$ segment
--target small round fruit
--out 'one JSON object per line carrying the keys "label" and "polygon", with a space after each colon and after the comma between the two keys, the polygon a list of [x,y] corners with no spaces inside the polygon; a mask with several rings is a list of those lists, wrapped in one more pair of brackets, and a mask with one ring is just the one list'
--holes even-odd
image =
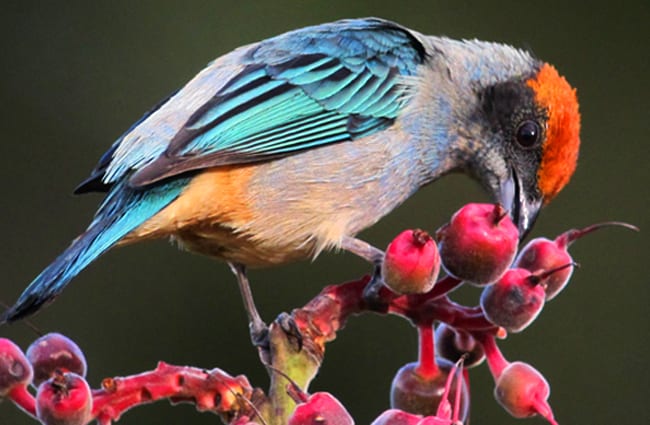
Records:
{"label": "small round fruit", "polygon": [[27,386],[31,382],[33,374],[32,368],[28,360],[20,348],[10,340],[5,338],[0,338],[0,399],[6,396],[15,388],[21,386]]}
{"label": "small round fruit", "polygon": [[354,425],[354,421],[343,405],[337,399],[327,392],[319,392],[311,395],[305,402],[298,405],[288,421],[288,425]]}
{"label": "small round fruit", "polygon": [[62,373],[56,372],[51,378],[43,382],[39,387],[36,398],[36,410],[38,419],[45,425],[84,425],[89,422],[92,406],[92,394],[89,386],[84,377],[71,372]]}
{"label": "small round fruit", "polygon": [[529,270],[522,269],[510,269],[494,284],[484,288],[480,298],[480,305],[486,317],[491,323],[504,328],[511,332],[519,332],[526,328],[539,314],[544,306],[545,298],[544,288]]}
{"label": "small round fruit", "polygon": [[[435,416],[440,402],[444,394],[447,381],[450,372],[455,365],[445,359],[437,358],[436,362],[440,372],[433,377],[424,377],[418,373],[418,362],[409,363],[401,367],[392,381],[390,399],[391,407],[415,414],[426,416]],[[469,392],[464,378],[461,383],[460,409],[457,416],[463,421],[467,418],[469,407]],[[451,386],[450,394],[455,394],[459,380],[454,380]]]}
{"label": "small round fruit", "polygon": [[440,265],[440,259],[435,241],[431,237],[428,233],[421,229],[403,231],[388,246],[382,264],[382,275],[384,282],[390,289],[399,294],[405,294],[426,293],[432,289],[439,273]]}
{"label": "small round fruit", "polygon": [[481,364],[485,359],[485,353],[482,345],[476,341],[472,335],[461,329],[456,329],[451,327],[444,323],[440,323],[435,330],[435,348],[437,357],[441,357],[454,363],[458,362],[464,355],[463,368],[470,368]]}
{"label": "small round fruit", "polygon": [[27,357],[32,365],[34,370],[34,386],[38,387],[40,383],[48,379],[53,376],[56,370],[67,372],[72,372],[85,377],[87,368],[84,354],[78,346],[70,338],[58,333],[49,333],[35,340],[29,347],[27,351]]}
{"label": "small round fruit", "polygon": [[[577,240],[590,233],[603,227],[614,226],[624,227],[638,232],[638,228],[630,224],[619,222],[603,222],[580,229],[571,229],[563,233],[551,241],[545,238],[537,238],[529,242],[521,251],[514,263],[514,267],[523,268],[533,272],[540,270],[550,270],[555,269],[563,265],[574,263],[568,251],[569,246]],[[571,266],[554,273],[545,280],[545,284],[546,300],[548,301],[554,298],[568,283],[574,268],[572,264]]]}
{"label": "small round fruit", "polygon": [[496,382],[494,393],[496,399],[514,418],[523,418],[533,416],[537,414],[552,420],[553,416],[551,409],[547,402],[550,392],[550,388],[546,380],[543,375],[530,365],[523,362],[512,362],[504,369]]}
{"label": "small round fruit", "polygon": [[459,279],[481,286],[494,282],[502,276],[511,264],[515,256],[519,239],[519,234],[517,228],[513,223],[504,208],[499,205],[489,204],[467,204],[452,216],[452,220],[437,231],[436,236],[439,241],[439,249],[443,267],[449,274]]}

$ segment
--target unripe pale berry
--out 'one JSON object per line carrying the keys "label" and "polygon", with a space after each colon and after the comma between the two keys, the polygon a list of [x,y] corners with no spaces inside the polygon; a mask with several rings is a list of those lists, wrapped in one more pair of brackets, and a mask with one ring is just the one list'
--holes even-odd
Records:
{"label": "unripe pale berry", "polygon": [[305,402],[298,404],[298,405],[288,421],[288,425],[354,425],[354,421],[343,405],[335,398],[331,394],[324,392],[313,393]]}
{"label": "unripe pale berry", "polygon": [[543,375],[530,365],[523,362],[512,362],[502,372],[496,382],[494,393],[496,399],[513,417],[520,418],[529,417],[538,414],[546,418],[554,424],[553,415],[551,409],[547,402],[548,397],[550,393],[550,388],[546,380]]}
{"label": "unripe pale berry", "polygon": [[[391,407],[408,412],[425,416],[436,416],[440,402],[445,394],[445,389],[449,374],[455,364],[439,357],[436,361],[440,372],[433,376],[424,376],[418,373],[418,362],[409,363],[401,367],[392,381],[390,399]],[[449,393],[455,395],[457,385],[461,385],[460,407],[458,416],[462,422],[467,418],[469,407],[469,392],[464,379],[453,381]]]}
{"label": "unripe pale berry", "polygon": [[10,340],[5,338],[0,338],[0,398],[7,396],[13,389],[19,386],[27,386],[31,382],[33,374],[31,365],[25,355],[19,347]]}
{"label": "unripe pale berry", "polygon": [[545,298],[544,288],[530,271],[523,269],[510,269],[494,284],[484,288],[480,298],[480,305],[486,317],[491,323],[504,328],[511,332],[519,332],[526,328],[538,315],[544,306]]}
{"label": "unripe pale berry", "polygon": [[485,285],[496,281],[503,275],[512,262],[516,253],[519,237],[518,229],[512,222],[505,209],[499,205],[489,204],[467,204],[452,216],[451,221],[439,229],[436,234],[439,241],[439,248],[443,266],[447,273],[457,278],[478,285]]}
{"label": "unripe pale berry", "polygon": [[440,269],[440,259],[435,242],[428,233],[421,229],[403,231],[388,245],[382,265],[382,275],[384,282],[390,289],[399,294],[405,294],[424,293],[430,291],[434,285]]}
{"label": "unripe pale berry", "polygon": [[85,377],[87,368],[84,354],[78,346],[70,338],[58,333],[50,333],[39,338],[32,343],[27,350],[27,357],[32,365],[34,370],[34,386],[38,388],[39,384],[53,376],[56,370],[67,372],[72,372]]}
{"label": "unripe pale berry", "polygon": [[[536,238],[528,243],[522,250],[515,261],[514,266],[518,268],[522,268],[532,272],[556,267],[562,264],[572,263],[573,261],[565,247],[561,247],[554,241],[549,240],[545,238]],[[546,281],[545,297],[547,301],[555,297],[567,284],[573,272],[573,267],[569,267],[556,273]]]}
{"label": "unripe pale berry", "polygon": [[[529,242],[521,251],[514,263],[514,267],[523,268],[533,272],[540,270],[550,270],[565,264],[574,263],[568,251],[568,247],[575,241],[583,236],[603,227],[608,226],[619,226],[638,231],[636,227],[626,223],[616,222],[606,222],[589,226],[578,230],[572,229],[559,235],[554,241],[544,238],[537,238]],[[573,266],[572,266],[552,274],[545,281],[546,301],[550,300],[556,296],[568,283],[573,271]]]}
{"label": "unripe pale berry", "polygon": [[51,378],[45,381],[39,386],[36,398],[36,408],[37,416],[44,425],[84,425],[89,421],[92,407],[92,395],[89,385],[83,377],[77,374],[70,372],[56,372]]}
{"label": "unripe pale berry", "polygon": [[470,368],[481,364],[485,359],[485,353],[481,344],[476,341],[469,333],[461,329],[456,329],[451,327],[444,323],[442,323],[437,326],[435,333],[435,348],[437,357],[441,357],[454,363],[458,361],[464,356],[463,365],[464,368]]}

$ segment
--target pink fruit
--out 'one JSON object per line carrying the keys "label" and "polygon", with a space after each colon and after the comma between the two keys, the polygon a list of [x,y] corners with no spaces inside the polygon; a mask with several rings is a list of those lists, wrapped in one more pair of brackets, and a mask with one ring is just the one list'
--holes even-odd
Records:
{"label": "pink fruit", "polygon": [[288,421],[288,425],[354,425],[354,421],[343,405],[335,398],[331,394],[324,392],[317,392],[308,397],[307,401],[299,404]]}
{"label": "pink fruit", "polygon": [[[595,224],[578,230],[574,229],[569,230],[561,234],[554,241],[544,238],[537,238],[529,242],[521,251],[514,263],[514,267],[523,268],[533,272],[540,270],[550,270],[565,264],[574,263],[568,251],[568,247],[576,240],[587,234],[606,226],[620,226],[639,231],[636,227],[626,223],[616,222],[606,222]],[[555,297],[567,284],[573,272],[573,265],[563,270],[556,272],[545,281],[546,287],[546,300],[548,301]]]}
{"label": "pink fruit", "polygon": [[463,367],[470,368],[480,364],[485,360],[485,354],[482,345],[475,340],[469,333],[461,329],[456,329],[449,326],[444,323],[442,323],[437,326],[435,333],[435,345],[436,355],[455,363],[464,355]]}
{"label": "pink fruit", "polygon": [[390,289],[399,294],[425,293],[433,288],[440,269],[440,259],[435,242],[428,233],[421,229],[403,231],[388,245],[382,265],[382,275],[384,282]]}
{"label": "pink fruit", "polygon": [[496,382],[494,393],[496,399],[513,417],[522,418],[533,416],[537,414],[544,417],[551,423],[555,424],[552,411],[547,401],[550,392],[550,388],[546,380],[541,373],[527,363],[521,362],[512,362],[502,372]]}
{"label": "pink fruit", "polygon": [[55,372],[51,378],[43,382],[39,387],[36,398],[36,410],[38,419],[45,425],[84,425],[89,422],[92,406],[92,395],[89,385],[83,377],[77,374],[70,372]]}
{"label": "pink fruit", "polygon": [[7,396],[13,389],[21,386],[26,387],[31,382],[33,374],[31,365],[21,349],[10,340],[5,338],[0,338],[0,398]]}
{"label": "pink fruit", "polygon": [[491,204],[474,204],[466,205],[453,215],[451,221],[437,231],[436,236],[439,240],[439,248],[443,266],[447,273],[459,279],[468,281],[477,285],[486,285],[499,279],[511,264],[517,250],[519,232],[502,206]]}
{"label": "pink fruit", "polygon": [[519,332],[526,328],[538,315],[544,306],[545,298],[544,288],[530,271],[523,269],[509,269],[502,278],[494,284],[484,288],[480,298],[480,305],[486,317],[491,323],[504,328],[511,332]]}
{"label": "pink fruit", "polygon": [[56,370],[67,372],[72,372],[85,377],[87,368],[84,354],[78,346],[70,338],[58,333],[50,333],[35,340],[29,347],[27,351],[27,357],[32,365],[34,370],[34,386],[38,387],[40,383],[48,379],[53,376]]}
{"label": "pink fruit", "polygon": [[[409,363],[399,369],[392,382],[390,398],[392,408],[399,409],[411,413],[426,416],[433,416],[437,415],[439,404],[446,394],[445,390],[450,371],[454,369],[454,364],[444,359],[437,358],[438,373],[431,376],[424,376],[418,372],[419,363]],[[462,422],[466,420],[469,409],[469,392],[465,380],[454,380],[449,390],[449,394],[455,394],[457,386],[460,381],[461,389],[458,416]]]}

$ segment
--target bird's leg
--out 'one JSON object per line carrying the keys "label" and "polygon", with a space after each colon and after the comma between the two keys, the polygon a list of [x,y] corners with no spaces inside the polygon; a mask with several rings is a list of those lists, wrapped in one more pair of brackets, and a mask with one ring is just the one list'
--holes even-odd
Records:
{"label": "bird's leg", "polygon": [[373,264],[374,268],[372,277],[364,289],[363,296],[364,300],[371,309],[378,311],[384,311],[387,307],[386,303],[381,301],[381,297],[379,296],[379,292],[383,286],[383,279],[381,275],[381,268],[384,256],[383,251],[359,239],[353,237],[345,236],[342,241],[341,248],[358,256]]}
{"label": "bird's leg", "polygon": [[232,271],[236,276],[244,305],[249,321],[249,329],[252,341],[255,346],[260,347],[268,345],[268,327],[261,318],[258,312],[254,302],[248,278],[246,274],[246,269],[244,265],[237,263],[229,263],[228,263]]}
{"label": "bird's leg", "polygon": [[344,236],[341,243],[341,248],[358,256],[375,265],[381,265],[384,255],[383,251],[371,245],[366,242],[356,238],[348,236]]}

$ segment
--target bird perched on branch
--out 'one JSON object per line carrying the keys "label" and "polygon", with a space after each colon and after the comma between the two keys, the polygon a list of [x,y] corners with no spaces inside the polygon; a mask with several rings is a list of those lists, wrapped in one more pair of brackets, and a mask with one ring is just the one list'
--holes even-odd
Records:
{"label": "bird perched on branch", "polygon": [[246,277],[246,267],[270,266],[315,256],[324,249],[342,248],[378,264],[382,253],[354,235],[378,221],[420,188],[447,173],[458,171],[470,174],[508,210],[523,234],[531,228],[541,206],[551,201],[566,184],[575,170],[579,147],[579,113],[575,90],[549,65],[526,52],[501,44],[426,36],[389,21],[369,18],[340,21],[301,29],[236,49],[212,62],[183,87],[144,116],[111,146],[75,193],[100,191],[108,193],[88,228],[27,287],[14,306],[1,319],[9,322],[30,315],[57,296],[74,277],[107,249],[149,239],[171,238],[186,250],[222,259],[230,264],[239,281],[254,332],[264,328],[253,304]]}

